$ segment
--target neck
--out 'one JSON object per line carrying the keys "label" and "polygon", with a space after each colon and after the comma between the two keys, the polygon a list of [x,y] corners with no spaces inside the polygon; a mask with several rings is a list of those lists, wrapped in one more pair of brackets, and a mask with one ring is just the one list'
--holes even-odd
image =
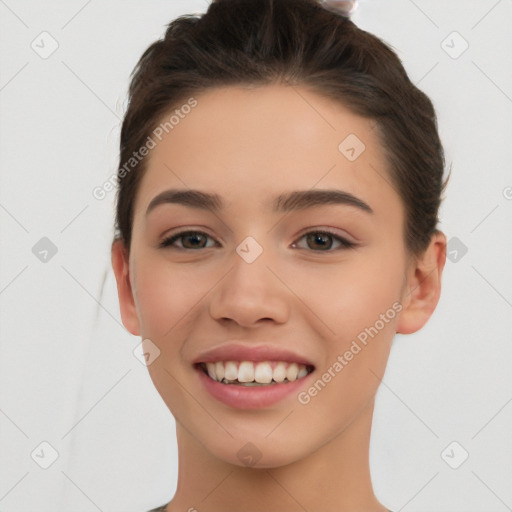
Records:
{"label": "neck", "polygon": [[281,467],[265,468],[248,468],[229,464],[213,456],[178,423],[176,427],[179,456],[178,483],[176,493],[166,510],[170,512],[196,511],[221,512],[228,510],[243,510],[247,512],[259,512],[263,510],[270,512],[295,512],[299,510],[321,510],[325,512],[350,512],[363,510],[367,512],[386,512],[386,508],[377,501],[372,488],[369,464],[369,445],[374,403],[372,399],[351,424],[314,452],[303,458]]}

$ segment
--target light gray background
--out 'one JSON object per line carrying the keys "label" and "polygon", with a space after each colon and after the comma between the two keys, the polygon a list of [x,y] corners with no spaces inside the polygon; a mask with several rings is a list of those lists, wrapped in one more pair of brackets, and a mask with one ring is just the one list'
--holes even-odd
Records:
{"label": "light gray background", "polygon": [[[124,110],[129,74],[145,48],[164,33],[166,24],[181,13],[205,11],[207,0],[171,1],[72,0],[68,1],[0,0],[0,228],[0,306],[1,310],[0,373],[0,511],[141,512],[167,501],[174,495],[177,466],[173,419],[151,383],[146,369],[131,353],[141,340],[128,334],[121,323],[109,251],[112,234],[114,192],[99,202],[91,191],[110,177],[117,167],[119,126]],[[451,241],[441,301],[429,324],[416,335],[397,336],[376,405],[371,457],[374,486],[379,499],[394,511],[499,512],[512,509],[512,375],[511,368],[512,252],[512,123],[512,0],[362,0],[352,20],[391,44],[400,56],[412,80],[431,97],[438,111],[440,131],[453,172],[441,213],[443,229]],[[43,237],[48,237],[59,251],[43,263],[31,249]],[[49,50],[51,42],[44,30],[60,45],[52,55],[44,59],[30,47]],[[39,466],[51,462],[52,450],[41,442],[48,442],[59,454],[48,470]],[[470,457],[457,469],[451,469],[465,453]],[[103,296],[100,292],[104,270],[108,269]],[[465,41],[470,47],[459,56]]]}

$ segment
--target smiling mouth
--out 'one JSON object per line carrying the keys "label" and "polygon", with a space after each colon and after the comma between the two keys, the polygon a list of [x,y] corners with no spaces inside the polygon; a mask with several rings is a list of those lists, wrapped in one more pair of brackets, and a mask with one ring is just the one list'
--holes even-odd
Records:
{"label": "smiling mouth", "polygon": [[314,369],[313,365],[308,365],[278,361],[262,361],[258,362],[246,361],[216,361],[218,362],[197,363],[196,367],[202,371],[210,378],[215,381],[226,385],[253,386],[266,386],[278,384],[290,383],[303,378],[310,374]]}

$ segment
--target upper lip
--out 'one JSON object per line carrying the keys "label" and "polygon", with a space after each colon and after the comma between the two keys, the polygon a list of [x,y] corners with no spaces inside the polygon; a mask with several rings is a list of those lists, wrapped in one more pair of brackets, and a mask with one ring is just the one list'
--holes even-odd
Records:
{"label": "upper lip", "polygon": [[255,345],[251,344],[250,346],[239,343],[229,343],[204,351],[194,360],[194,364],[201,363],[223,361],[277,361],[294,362],[300,364],[314,366],[308,359],[290,350],[281,347],[277,347],[269,345]]}

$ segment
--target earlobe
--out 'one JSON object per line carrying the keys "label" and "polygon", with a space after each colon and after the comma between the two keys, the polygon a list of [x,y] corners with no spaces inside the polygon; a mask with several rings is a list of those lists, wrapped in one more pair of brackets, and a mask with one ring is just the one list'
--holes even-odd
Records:
{"label": "earlobe", "polygon": [[124,244],[121,240],[117,240],[112,244],[111,259],[112,265],[115,276],[117,282],[117,286],[121,317],[124,326],[133,335],[140,335],[140,325],[131,284],[129,270],[129,258]]}
{"label": "earlobe", "polygon": [[406,283],[406,288],[402,297],[403,308],[397,323],[397,333],[408,334],[416,332],[424,326],[433,313],[439,301],[441,289],[441,279],[446,259],[446,236],[438,231],[432,235],[430,244],[424,253],[416,259],[414,265],[410,268]]}

